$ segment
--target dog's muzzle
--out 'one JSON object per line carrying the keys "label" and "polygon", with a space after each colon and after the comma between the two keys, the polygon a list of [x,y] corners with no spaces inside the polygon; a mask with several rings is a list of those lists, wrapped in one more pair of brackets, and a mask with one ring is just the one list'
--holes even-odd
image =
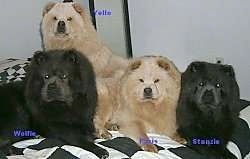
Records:
{"label": "dog's muzzle", "polygon": [[64,21],[59,21],[57,27],[57,32],[62,34],[66,32],[66,25]]}
{"label": "dog's muzzle", "polygon": [[143,94],[144,92],[144,98],[149,99],[150,97],[151,99],[153,95],[153,91],[152,88],[148,87],[146,89],[145,87]]}
{"label": "dog's muzzle", "polygon": [[58,89],[58,85],[57,87],[56,83],[52,83],[48,85],[47,91],[47,95],[49,99],[56,99],[60,97],[61,95],[61,91],[59,87]]}
{"label": "dog's muzzle", "polygon": [[213,90],[206,90],[202,96],[202,102],[205,104],[214,104],[215,102],[215,96]]}

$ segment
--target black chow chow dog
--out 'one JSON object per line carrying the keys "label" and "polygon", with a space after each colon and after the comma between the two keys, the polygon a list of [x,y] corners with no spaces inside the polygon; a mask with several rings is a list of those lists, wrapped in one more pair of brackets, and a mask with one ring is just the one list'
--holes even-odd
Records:
{"label": "black chow chow dog", "polygon": [[[107,151],[94,144],[94,130],[93,119],[97,102],[97,92],[95,82],[95,77],[91,63],[80,53],[74,50],[53,50],[55,51],[41,52],[36,52],[33,57],[26,76],[24,88],[24,94],[25,102],[24,111],[25,109],[30,116],[26,118],[31,118],[28,126],[31,130],[36,132],[40,135],[47,138],[59,139],[67,144],[80,147],[84,149],[92,152],[101,158],[106,158],[109,156]],[[9,126],[8,124],[4,124],[5,128]],[[16,104],[16,110],[20,104]],[[6,108],[9,105],[5,105]]]}
{"label": "black chow chow dog", "polygon": [[236,158],[226,147],[227,144],[231,136],[236,123],[236,120],[239,114],[238,106],[240,98],[239,97],[239,89],[232,66],[228,65],[213,64],[204,62],[193,62],[188,67],[186,71],[182,74],[181,85],[181,91],[177,109],[176,111],[177,115],[178,133],[187,140],[189,146],[205,156],[212,159],[232,159]]}

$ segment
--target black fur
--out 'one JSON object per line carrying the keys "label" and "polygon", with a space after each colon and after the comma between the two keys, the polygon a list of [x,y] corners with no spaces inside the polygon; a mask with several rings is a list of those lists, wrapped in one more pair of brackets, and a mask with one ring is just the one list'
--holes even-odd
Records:
{"label": "black fur", "polygon": [[73,0],[64,0],[63,3],[66,3],[73,2]]}
{"label": "black fur", "polygon": [[23,93],[23,89],[24,87],[23,82],[14,82],[16,83],[11,83],[0,86],[0,108],[1,106],[0,113],[0,150],[7,154],[10,153],[9,148],[13,142],[16,142],[25,138],[25,137],[22,138],[18,137],[14,137],[14,133],[13,135],[14,130],[25,130],[29,129],[30,121],[28,112],[24,106],[25,106],[25,102]]}
{"label": "black fur", "polygon": [[[95,82],[95,77],[91,63],[80,53],[74,50],[53,50],[55,51],[41,52],[36,52],[33,57],[26,76],[24,89],[25,99],[25,107],[28,111],[32,120],[28,127],[43,137],[58,139],[70,145],[77,146],[94,153],[100,158],[104,158],[108,157],[108,152],[94,144],[94,130],[93,119],[97,102],[97,92]],[[14,105],[14,107],[18,108],[18,105]],[[4,126],[8,127],[5,123]]]}
{"label": "black fur", "polygon": [[[177,109],[177,119],[178,131],[182,137],[183,137],[188,141],[188,145],[209,158],[216,159],[232,159],[237,158],[225,148],[232,134],[239,112],[238,106],[239,104],[239,88],[236,81],[233,68],[228,65],[212,64],[204,62],[193,62],[188,67],[186,71],[182,74],[181,85],[181,91]],[[191,142],[195,138],[208,139],[215,138],[220,140],[220,145],[196,145]]]}

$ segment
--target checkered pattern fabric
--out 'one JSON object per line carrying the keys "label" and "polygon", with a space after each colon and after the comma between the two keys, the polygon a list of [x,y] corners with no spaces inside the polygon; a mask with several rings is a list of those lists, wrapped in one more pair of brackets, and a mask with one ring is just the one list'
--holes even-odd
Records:
{"label": "checkered pattern fabric", "polygon": [[[159,151],[158,153],[145,152],[131,139],[125,137],[120,133],[115,131],[111,131],[113,138],[110,140],[97,139],[95,142],[97,145],[107,150],[110,155],[109,159],[206,159],[208,158],[199,154],[193,150],[178,143],[165,136],[154,134],[148,134],[150,139],[154,139],[158,143],[154,145],[156,145]],[[22,141],[14,144],[13,147],[14,153],[23,157],[18,159],[36,158],[51,159],[98,159],[94,154],[88,151],[82,149],[78,147],[71,146],[66,144],[61,141],[54,139],[32,139],[30,140]],[[241,132],[235,132],[237,138],[243,138],[245,142],[233,140],[229,143],[228,148],[238,159],[250,159],[249,149],[250,135],[249,127],[243,119],[239,119],[239,124],[237,130]],[[246,136],[240,137],[236,134],[242,134],[244,131]],[[17,159],[15,158],[8,158],[11,159]]]}
{"label": "checkered pattern fabric", "polygon": [[8,83],[10,82],[23,80],[25,76],[26,72],[29,62],[29,60],[11,59],[6,59],[8,60],[0,61],[0,84]]}

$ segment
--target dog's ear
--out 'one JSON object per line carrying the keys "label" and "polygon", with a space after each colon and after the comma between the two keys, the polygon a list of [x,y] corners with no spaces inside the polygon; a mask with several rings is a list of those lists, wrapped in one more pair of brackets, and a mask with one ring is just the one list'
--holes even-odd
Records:
{"label": "dog's ear", "polygon": [[171,70],[170,69],[169,63],[166,61],[162,59],[159,59],[157,62],[158,66],[163,69],[167,71]]}
{"label": "dog's ear", "polygon": [[48,57],[49,56],[45,55],[47,54],[41,51],[36,51],[34,54],[33,59],[35,62],[35,63],[39,65],[47,61]]}
{"label": "dog's ear", "polygon": [[205,66],[203,62],[193,62],[189,65],[188,69],[192,72],[194,73],[204,69]]}
{"label": "dog's ear", "polygon": [[77,51],[73,49],[69,50],[64,53],[64,58],[65,60],[74,64],[78,64],[79,62],[79,58],[78,51]]}
{"label": "dog's ear", "polygon": [[43,16],[49,12],[55,5],[57,3],[53,2],[49,2],[48,5],[47,3],[43,10]]}
{"label": "dog's ear", "polygon": [[132,61],[129,63],[128,70],[131,71],[138,69],[141,65],[141,60],[136,60]]}
{"label": "dog's ear", "polygon": [[168,73],[176,82],[180,82],[181,75],[178,69],[173,63],[174,62],[167,60],[169,59],[161,58],[163,59],[158,59],[157,61],[157,65]]}
{"label": "dog's ear", "polygon": [[84,11],[85,11],[83,7],[82,8],[81,4],[77,3],[75,3],[71,5],[73,6],[73,7],[77,13],[79,13],[82,17],[84,15]]}
{"label": "dog's ear", "polygon": [[93,31],[96,31],[92,22],[92,18],[89,13],[81,4],[77,3],[73,3],[72,6],[77,13],[81,16],[83,20],[86,25],[87,28],[92,30],[93,28]]}
{"label": "dog's ear", "polygon": [[229,76],[234,78],[235,77],[235,73],[233,67],[230,65],[222,65],[221,68],[221,70],[227,74]]}

